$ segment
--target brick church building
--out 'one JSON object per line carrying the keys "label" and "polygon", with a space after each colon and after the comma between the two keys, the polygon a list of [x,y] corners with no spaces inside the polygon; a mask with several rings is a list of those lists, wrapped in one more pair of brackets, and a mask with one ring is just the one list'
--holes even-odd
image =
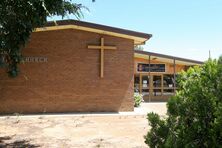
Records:
{"label": "brick church building", "polygon": [[[22,50],[25,62],[20,64],[21,73],[15,78],[8,78],[4,68],[0,68],[0,114],[11,113],[34,113],[57,112],[85,112],[98,111],[96,112],[112,111],[116,112],[121,111],[133,111],[134,102],[133,98],[135,83],[139,85],[139,93],[154,92],[143,89],[143,85],[148,84],[148,75],[151,71],[141,71],[142,75],[135,71],[135,61],[141,60],[150,65],[147,58],[150,57],[147,52],[136,53],[133,46],[143,44],[152,37],[152,35],[118,28],[85,22],[70,20],[57,21],[57,24],[50,22],[43,28],[38,28],[32,33],[30,41],[25,49]],[[202,63],[195,61],[186,61],[186,58],[184,64],[193,65]],[[160,78],[162,87],[164,76]],[[163,87],[157,92],[163,93]],[[143,76],[147,73],[146,77],[143,81]],[[174,69],[174,78],[177,71]],[[170,85],[175,91],[175,86]],[[185,59],[175,59],[179,61]],[[174,62],[174,68],[176,67]]]}

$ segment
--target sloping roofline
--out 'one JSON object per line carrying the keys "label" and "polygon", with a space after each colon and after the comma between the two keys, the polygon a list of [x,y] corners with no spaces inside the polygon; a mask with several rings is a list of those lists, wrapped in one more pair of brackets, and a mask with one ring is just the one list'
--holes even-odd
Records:
{"label": "sloping roofline", "polygon": [[149,34],[133,31],[120,28],[108,26],[99,24],[93,23],[88,22],[80,21],[70,19],[68,20],[62,20],[56,21],[56,24],[55,23],[54,21],[50,21],[44,26],[47,27],[52,26],[61,25],[74,25],[87,27],[92,28],[98,29],[105,30],[112,32],[116,32],[117,33],[129,35],[139,37],[150,39],[152,36],[153,35]]}
{"label": "sloping roofline", "polygon": [[[74,26],[76,27],[72,29],[77,29],[83,30],[89,28],[90,28],[92,32],[96,32],[97,31],[102,34],[103,33],[105,34],[114,33],[110,35],[118,36],[119,33],[120,37],[125,37],[125,38],[129,37],[131,39],[138,40],[138,43],[143,44],[152,37],[152,36],[153,35],[140,32],[133,31],[125,29],[118,28],[109,26],[92,23],[88,22],[81,21],[69,19],[67,20],[50,21],[42,28],[36,28],[36,32],[40,31],[44,31],[62,29],[61,27],[62,26],[66,26],[66,28],[62,28],[65,29],[67,29],[67,27],[71,28],[73,28],[70,26]],[[53,29],[51,28],[50,30],[50,27],[58,27]],[[125,35],[126,36],[121,36],[121,35]],[[82,26],[82,29],[81,28]]]}
{"label": "sloping roofline", "polygon": [[179,57],[172,56],[163,54],[156,53],[152,52],[144,51],[135,50],[134,53],[146,55],[150,56],[154,56],[168,59],[175,59],[177,61],[181,61],[185,62],[192,63],[200,65],[204,64],[204,62],[195,60],[188,59]]}

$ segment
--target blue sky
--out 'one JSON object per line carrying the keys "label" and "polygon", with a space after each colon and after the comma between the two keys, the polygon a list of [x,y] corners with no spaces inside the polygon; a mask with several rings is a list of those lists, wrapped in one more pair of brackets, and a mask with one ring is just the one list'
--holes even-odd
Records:
{"label": "blue sky", "polygon": [[[209,57],[209,49],[211,53],[212,58],[218,58],[222,53],[222,0],[133,0],[98,0],[94,3],[89,0],[78,0],[72,2],[81,3],[90,9],[90,12],[84,11],[84,18],[81,20],[127,29],[152,34],[153,36],[146,44],[144,47],[146,51],[149,51],[192,59],[204,61]],[[50,19],[58,20],[61,17],[54,17]],[[75,19],[74,15],[65,18]]]}

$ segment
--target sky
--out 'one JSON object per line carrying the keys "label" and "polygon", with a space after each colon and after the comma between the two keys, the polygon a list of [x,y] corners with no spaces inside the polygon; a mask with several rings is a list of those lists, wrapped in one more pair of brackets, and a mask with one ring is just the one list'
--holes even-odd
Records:
{"label": "sky", "polygon": [[[89,22],[127,29],[140,32],[148,33],[154,36],[143,46],[145,51],[147,51],[176,56],[195,60],[204,61],[208,59],[210,50],[211,58],[218,58],[222,53],[222,0],[97,0],[94,3],[90,0],[72,0],[76,3],[80,3],[89,8],[90,11],[83,10],[84,17],[80,20]],[[50,20],[60,20],[62,17],[55,16],[48,19]],[[77,19],[72,15],[63,18],[66,19]]]}

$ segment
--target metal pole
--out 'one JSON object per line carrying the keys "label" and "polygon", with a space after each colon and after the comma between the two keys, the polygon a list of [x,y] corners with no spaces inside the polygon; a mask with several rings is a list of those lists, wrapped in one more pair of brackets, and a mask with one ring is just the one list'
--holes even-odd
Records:
{"label": "metal pole", "polygon": [[150,66],[150,60],[151,56],[149,54],[149,102],[151,102],[151,96],[150,98],[151,94],[150,95],[151,92],[151,79]]}
{"label": "metal pole", "polygon": [[176,91],[176,61],[174,57],[173,61],[174,67],[174,95]]}

